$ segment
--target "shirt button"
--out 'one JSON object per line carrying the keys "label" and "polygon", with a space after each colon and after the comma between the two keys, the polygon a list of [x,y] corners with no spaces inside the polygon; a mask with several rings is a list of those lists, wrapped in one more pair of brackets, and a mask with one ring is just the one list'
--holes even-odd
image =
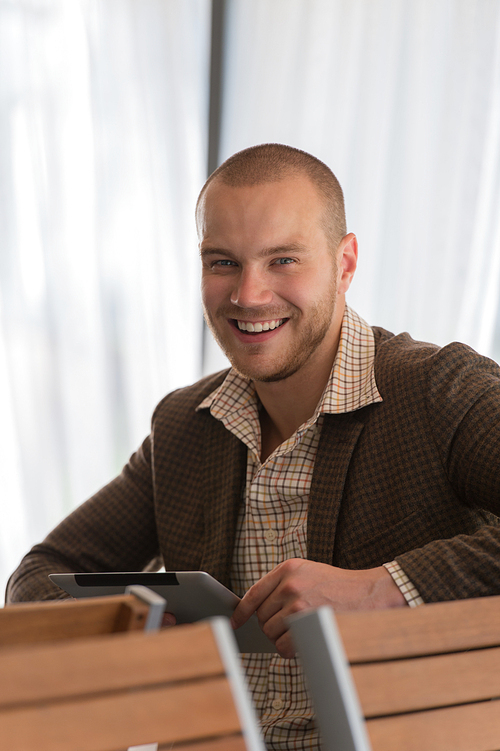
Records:
{"label": "shirt button", "polygon": [[279,699],[274,699],[272,702],[272,706],[274,710],[281,710],[283,707],[283,700]]}
{"label": "shirt button", "polygon": [[273,542],[276,538],[277,537],[277,533],[272,529],[267,529],[264,534],[265,539],[269,542]]}

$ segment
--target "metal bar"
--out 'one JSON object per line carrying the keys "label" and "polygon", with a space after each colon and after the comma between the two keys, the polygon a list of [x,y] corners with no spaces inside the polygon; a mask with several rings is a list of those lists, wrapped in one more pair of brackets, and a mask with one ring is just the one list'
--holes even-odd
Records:
{"label": "metal bar", "polygon": [[226,12],[226,0],[212,0],[211,27],[210,76],[208,132],[207,177],[219,166],[219,153],[221,126],[224,72],[223,68],[224,56],[224,32]]}
{"label": "metal bar", "polygon": [[163,614],[168,601],[152,590],[142,585],[131,585],[126,588],[125,593],[132,594],[149,605],[149,611],[146,623],[144,629],[145,632],[155,632],[161,628]]}

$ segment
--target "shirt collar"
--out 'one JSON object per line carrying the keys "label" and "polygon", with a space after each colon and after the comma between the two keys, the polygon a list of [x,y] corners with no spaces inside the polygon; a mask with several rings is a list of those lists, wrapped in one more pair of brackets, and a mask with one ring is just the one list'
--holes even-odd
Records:
{"label": "shirt collar", "polygon": [[[346,306],[343,318],[338,349],[329,380],[313,416],[309,422],[314,422],[321,413],[339,414],[354,411],[375,402],[381,402],[382,398],[376,385],[374,371],[375,343],[372,329],[355,311]],[[222,384],[198,405],[197,410],[208,408],[215,418],[226,420],[252,404],[258,405],[258,399],[252,382],[231,369]]]}

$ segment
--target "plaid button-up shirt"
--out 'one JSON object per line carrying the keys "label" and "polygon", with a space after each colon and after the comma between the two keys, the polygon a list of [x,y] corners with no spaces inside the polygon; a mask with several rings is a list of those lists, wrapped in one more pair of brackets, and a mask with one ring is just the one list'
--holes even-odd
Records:
{"label": "plaid button-up shirt", "polygon": [[[306,558],[307,520],[308,499],[324,413],[347,413],[382,400],[376,385],[373,370],[375,348],[372,329],[353,311],[346,306],[337,354],[327,386],[313,415],[288,440],[283,443],[261,464],[261,438],[259,416],[259,402],[252,383],[231,370],[222,385],[201,403],[198,408],[209,407],[212,415],[248,447],[245,495],[238,521],[232,572],[232,587],[236,594],[243,596],[249,587],[280,563],[290,558]],[[275,750],[291,750],[320,749],[320,744],[313,717],[313,712],[297,659],[288,660],[275,655],[250,654],[242,657],[254,703],[260,717],[267,748]],[[390,562],[387,567],[410,604],[418,604],[418,596],[398,565]]]}

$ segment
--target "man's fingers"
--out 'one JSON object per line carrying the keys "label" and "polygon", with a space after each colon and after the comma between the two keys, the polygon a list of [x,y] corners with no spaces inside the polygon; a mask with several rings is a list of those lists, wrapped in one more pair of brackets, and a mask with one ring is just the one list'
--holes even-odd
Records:
{"label": "man's fingers", "polygon": [[237,628],[243,625],[253,613],[257,611],[278,585],[280,580],[279,574],[276,573],[276,569],[274,569],[255,584],[248,590],[234,611],[231,620],[232,628]]}
{"label": "man's fingers", "polygon": [[271,617],[261,619],[258,612],[257,613],[261,627],[266,636],[274,643],[286,633],[288,629],[284,619],[282,610],[279,606]]}
{"label": "man's fingers", "polygon": [[280,656],[284,658],[289,659],[293,658],[296,654],[290,631],[286,631],[280,638],[276,640],[275,644],[277,651]]}

